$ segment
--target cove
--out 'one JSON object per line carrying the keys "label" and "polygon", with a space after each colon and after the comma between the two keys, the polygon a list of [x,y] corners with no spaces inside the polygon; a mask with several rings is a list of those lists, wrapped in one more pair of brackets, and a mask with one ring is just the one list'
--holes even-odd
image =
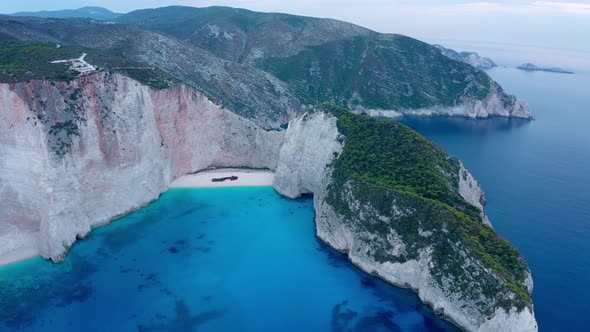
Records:
{"label": "cove", "polygon": [[150,205],[111,224],[94,230],[89,237],[76,243],[63,263],[56,264],[37,258],[0,268],[0,330],[7,331],[332,331],[455,331],[454,327],[442,320],[420,301],[412,291],[391,286],[358,270],[350,264],[345,256],[330,249],[315,237],[313,202],[308,198],[292,200],[281,197],[270,187],[242,187],[244,188],[171,189]]}

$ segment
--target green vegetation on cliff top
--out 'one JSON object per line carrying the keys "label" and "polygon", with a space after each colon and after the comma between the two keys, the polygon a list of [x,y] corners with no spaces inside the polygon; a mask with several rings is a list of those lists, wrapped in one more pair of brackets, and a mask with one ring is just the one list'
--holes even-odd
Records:
{"label": "green vegetation on cliff top", "polygon": [[77,76],[77,72],[68,70],[69,65],[64,63],[51,64],[51,61],[78,57],[83,53],[81,49],[77,47],[57,47],[56,43],[43,43],[23,41],[0,41],[0,80],[10,82],[17,82],[26,79],[41,79],[64,80],[71,80]]}
{"label": "green vegetation on cliff top", "polygon": [[0,38],[0,81],[9,83],[27,81],[35,79],[47,79],[57,81],[69,81],[77,77],[79,73],[69,69],[70,63],[52,63],[50,61],[77,58],[83,53],[88,53],[86,61],[101,68],[109,69],[126,75],[151,87],[161,89],[169,87],[179,82],[179,80],[157,68],[149,67],[143,64],[132,61],[126,58],[122,50],[116,50],[103,51],[95,49],[91,49],[75,45],[59,45],[55,43],[11,40],[7,38]]}
{"label": "green vegetation on cliff top", "polygon": [[288,57],[268,57],[257,60],[256,65],[260,68],[269,72],[293,86],[304,103],[312,104],[330,103],[349,108],[361,106],[365,108],[393,110],[426,108],[440,105],[445,106],[454,106],[461,103],[463,98],[480,100],[487,97],[493,82],[487,74],[463,63],[459,63],[444,56],[430,45],[411,38],[399,35],[386,36],[374,35],[367,35],[338,40],[315,46],[311,46],[295,55]]}
{"label": "green vegetation on cliff top", "polygon": [[[381,120],[355,114],[335,106],[323,105],[318,110],[330,112],[338,118],[337,126],[345,141],[343,150],[333,163],[332,181],[326,200],[350,223],[360,223],[359,227],[384,237],[393,229],[407,245],[404,256],[394,256],[389,253],[391,243],[383,241],[383,247],[373,250],[373,256],[378,261],[404,262],[410,259],[419,259],[419,251],[432,246],[432,260],[436,267],[434,276],[443,288],[444,280],[453,280],[454,292],[476,301],[481,294],[494,304],[484,309],[488,316],[498,307],[508,309],[515,307],[522,309],[532,303],[524,283],[528,269],[525,261],[515,248],[481,220],[479,209],[466,202],[458,192],[460,163],[439,147],[408,127],[395,121]],[[347,186],[352,186],[354,197],[361,203],[361,207],[372,206],[383,216],[399,215],[390,222],[381,221],[375,217],[362,221],[357,207],[351,207],[345,194]],[[483,264],[483,268],[471,267],[466,270],[464,264],[470,257]],[[484,269],[493,272],[493,278],[481,278]],[[423,236],[424,232],[431,232],[428,237]]]}
{"label": "green vegetation on cliff top", "polygon": [[403,35],[383,34],[342,21],[290,15],[278,13],[261,13],[226,7],[198,8],[171,6],[162,8],[135,11],[117,18],[119,22],[137,25],[173,36],[184,42],[207,50],[224,59],[250,65],[271,73],[294,89],[301,102],[311,105],[330,103],[350,108],[357,107],[398,110],[457,105],[464,99],[484,99],[489,93],[493,82],[488,75],[464,63],[452,60],[441,54],[440,50],[426,43]]}

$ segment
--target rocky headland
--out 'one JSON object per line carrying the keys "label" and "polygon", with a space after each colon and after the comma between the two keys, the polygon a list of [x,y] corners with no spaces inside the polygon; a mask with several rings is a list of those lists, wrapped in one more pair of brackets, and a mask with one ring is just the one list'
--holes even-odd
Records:
{"label": "rocky headland", "polygon": [[24,83],[0,83],[0,194],[3,199],[0,211],[2,254],[33,247],[44,257],[60,261],[76,240],[87,236],[93,228],[107,223],[156,199],[177,177],[213,167],[245,167],[275,170],[274,188],[285,197],[297,197],[304,193],[314,194],[317,235],[334,248],[347,253],[351,261],[361,269],[399,286],[415,289],[423,301],[465,330],[474,331],[518,330],[533,331],[537,329],[530,297],[532,282],[529,268],[518,252],[490,228],[482,208],[484,200],[481,188],[460,162],[403,125],[359,115],[331,106],[322,106],[292,120],[286,130],[267,130],[217,104],[201,92],[182,84],[164,89],[155,89],[120,74],[101,72],[66,82],[35,80]]}

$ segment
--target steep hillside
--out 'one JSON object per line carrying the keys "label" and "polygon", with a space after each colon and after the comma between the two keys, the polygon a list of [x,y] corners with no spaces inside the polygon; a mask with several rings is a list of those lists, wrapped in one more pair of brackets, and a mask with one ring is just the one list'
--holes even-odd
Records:
{"label": "steep hillside", "polygon": [[173,36],[184,42],[206,49],[225,59],[237,62],[252,64],[260,57],[285,57],[294,55],[304,50],[309,46],[318,45],[339,39],[362,35],[370,35],[375,33],[367,29],[345,22],[329,19],[321,19],[277,13],[262,13],[241,9],[225,7],[212,7],[202,8],[175,6],[134,11],[118,18],[118,22],[137,25]]}
{"label": "steep hillside", "polygon": [[[439,51],[425,43],[401,35],[376,35],[369,37],[354,37],[311,47],[291,57],[258,59],[257,65],[292,85],[307,103],[314,104],[328,102],[352,108],[361,107],[371,109],[394,110],[401,113],[407,110],[424,109],[438,106],[449,107],[473,100],[484,100],[499,86],[485,73],[442,56]],[[508,97],[503,106],[507,108],[514,108]]]}
{"label": "steep hillside", "polygon": [[[132,26],[94,21],[69,19],[65,20],[56,19],[0,18],[0,31],[22,40],[59,43],[88,52],[87,60],[111,71],[123,72],[143,81],[152,79],[153,70],[158,78],[162,72],[198,89],[220,104],[237,113],[254,120],[265,127],[274,128],[287,121],[301,109],[300,103],[288,85],[271,74],[253,67],[221,59],[203,49],[182,43],[173,38]],[[7,81],[2,76],[0,81]]]}
{"label": "steep hillside", "polygon": [[134,24],[173,36],[185,42],[208,50],[225,59],[254,66],[271,73],[289,84],[295,91],[301,102],[307,105],[315,105],[328,102],[369,113],[394,116],[404,113],[462,115],[481,117],[492,115],[530,117],[527,106],[514,97],[503,92],[502,88],[485,73],[459,61],[451,61],[435,47],[411,38],[399,35],[381,34],[347,22],[275,13],[261,13],[225,7],[196,8],[175,6],[155,9],[135,11],[117,18],[119,22]]}
{"label": "steep hillside", "polygon": [[108,70],[122,72],[142,81],[160,81],[163,76],[166,82],[180,81],[196,88],[227,108],[267,128],[276,128],[315,105],[328,102],[372,115],[386,116],[415,115],[456,115],[472,117],[505,116],[531,118],[527,104],[508,94],[486,74],[466,64],[449,59],[432,46],[404,36],[379,34],[352,24],[328,19],[319,19],[280,14],[267,14],[221,7],[205,8],[168,7],[135,12],[120,17],[121,21],[134,23],[138,26],[88,20],[0,17],[0,36],[27,41],[48,42],[84,49],[88,60]]}
{"label": "steep hillside", "polygon": [[18,12],[11,15],[16,16],[39,17],[54,18],[88,18],[98,20],[111,20],[121,15],[122,14],[115,13],[103,7],[91,6],[75,9],[66,10],[46,11],[24,12]]}

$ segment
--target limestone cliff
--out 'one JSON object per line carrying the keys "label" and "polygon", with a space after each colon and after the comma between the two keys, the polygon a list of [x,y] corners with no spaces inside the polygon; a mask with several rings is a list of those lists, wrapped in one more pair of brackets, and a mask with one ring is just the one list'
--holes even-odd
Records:
{"label": "limestone cliff", "polygon": [[[537,331],[537,325],[528,293],[532,292],[532,281],[528,267],[520,255],[509,245],[484,224],[487,220],[482,210],[484,201],[482,189],[460,162],[448,156],[436,161],[435,169],[439,170],[443,179],[454,186],[453,196],[437,198],[455,206],[460,212],[443,203],[410,192],[410,186],[391,186],[385,181],[381,184],[374,184],[369,174],[349,172],[341,166],[351,157],[347,144],[356,144],[356,132],[342,133],[348,130],[332,112],[315,111],[293,121],[287,131],[285,143],[281,150],[274,186],[279,193],[291,197],[310,192],[314,194],[317,236],[334,248],[347,254],[350,260],[361,269],[396,285],[415,289],[423,301],[465,330],[472,331]],[[507,259],[482,255],[481,245],[487,248],[501,246]],[[492,243],[482,244],[483,238],[475,239],[480,233],[490,237]],[[370,150],[369,143],[363,142],[362,149]],[[386,143],[380,142],[377,146],[386,150]],[[400,129],[403,138],[408,134],[405,129]],[[426,145],[425,152],[431,149],[432,145]],[[421,149],[417,143],[412,148]],[[418,144],[424,144],[419,137]]]}
{"label": "limestone cliff", "polygon": [[505,94],[500,86],[492,82],[489,94],[485,98],[480,100],[476,98],[466,97],[461,99],[461,103],[454,106],[435,106],[426,108],[414,109],[405,109],[397,111],[402,115],[425,116],[435,116],[439,115],[452,116],[461,116],[471,118],[486,118],[495,116],[510,117],[529,119],[533,118],[528,102],[524,101],[513,95]]}
{"label": "limestone cliff", "polygon": [[336,127],[336,118],[321,112],[316,112],[297,118],[290,123],[289,128],[286,132],[284,144],[280,151],[278,166],[276,170],[274,187],[281,194],[290,198],[295,198],[305,194],[314,194],[316,204],[326,185],[325,181],[329,178],[330,170],[327,166],[341,150],[343,145],[338,141],[339,133]]}
{"label": "limestone cliff", "polygon": [[526,263],[516,250],[484,224],[486,219],[482,211],[483,191],[462,164],[413,131],[398,124],[322,108],[310,112],[292,121],[286,131],[268,131],[212,102],[202,93],[183,85],[161,90],[152,89],[122,75],[102,72],[66,83],[39,80],[26,83],[0,84],[0,254],[31,246],[45,257],[60,260],[75,240],[88,234],[93,227],[104,224],[157,198],[178,176],[212,167],[250,167],[276,170],[274,188],[288,198],[313,193],[318,236],[333,247],[346,253],[355,265],[392,283],[417,290],[421,299],[466,330],[494,331],[503,330],[536,331],[536,327],[531,300],[532,280]]}
{"label": "limestone cliff", "polygon": [[99,73],[66,83],[46,81],[0,85],[0,195],[2,202],[0,213],[0,254],[24,247],[35,247],[45,257],[59,260],[76,238],[85,236],[91,229],[152,201],[168,188],[169,183],[179,176],[214,166],[239,166],[275,169],[283,133],[276,131],[265,131],[249,121],[212,103],[205,95],[183,85],[164,90],[154,90],[118,74]]}
{"label": "limestone cliff", "polygon": [[452,49],[446,48],[440,45],[432,45],[440,50],[442,54],[454,60],[464,62],[471,65],[476,68],[483,70],[492,68],[498,66],[495,62],[489,58],[480,56],[478,53],[472,52],[462,51],[464,52],[458,52]]}

